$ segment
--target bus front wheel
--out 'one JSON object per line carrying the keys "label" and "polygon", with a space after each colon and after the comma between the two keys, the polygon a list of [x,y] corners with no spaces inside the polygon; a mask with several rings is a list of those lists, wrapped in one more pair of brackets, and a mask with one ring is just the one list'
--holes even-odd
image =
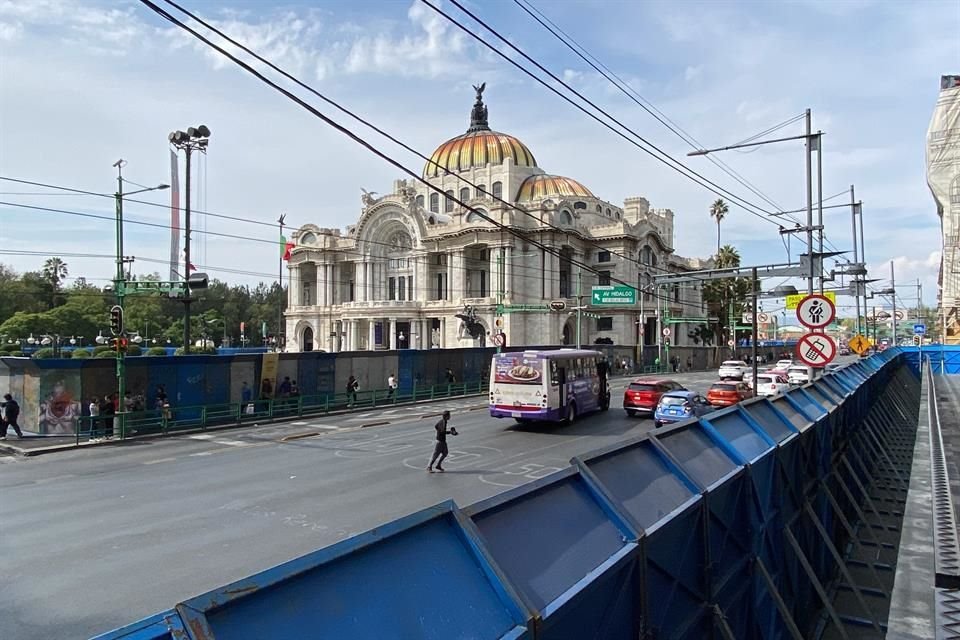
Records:
{"label": "bus front wheel", "polygon": [[566,419],[568,423],[573,423],[577,416],[577,410],[575,402],[568,405],[567,415]]}

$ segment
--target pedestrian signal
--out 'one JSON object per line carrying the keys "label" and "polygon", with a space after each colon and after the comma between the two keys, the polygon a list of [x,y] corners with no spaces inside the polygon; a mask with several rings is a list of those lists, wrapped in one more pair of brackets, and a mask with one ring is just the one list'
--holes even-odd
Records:
{"label": "pedestrian signal", "polygon": [[114,305],[110,310],[110,325],[111,333],[115,336],[121,335],[124,329],[123,322],[123,309],[118,305]]}

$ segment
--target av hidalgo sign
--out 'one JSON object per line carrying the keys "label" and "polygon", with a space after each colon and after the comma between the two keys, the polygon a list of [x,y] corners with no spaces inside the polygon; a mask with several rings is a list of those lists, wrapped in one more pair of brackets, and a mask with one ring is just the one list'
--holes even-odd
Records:
{"label": "av hidalgo sign", "polygon": [[592,304],[597,305],[636,305],[636,289],[627,285],[617,285],[615,286],[593,286],[591,300]]}

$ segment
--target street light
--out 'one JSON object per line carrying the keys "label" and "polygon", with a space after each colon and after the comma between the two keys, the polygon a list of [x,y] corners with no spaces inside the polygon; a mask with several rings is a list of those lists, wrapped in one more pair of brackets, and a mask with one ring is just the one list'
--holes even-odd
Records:
{"label": "street light", "polygon": [[227,333],[227,324],[224,318],[214,318],[214,319],[205,320],[208,325],[215,325],[222,322],[223,328],[223,332],[221,344],[221,347],[226,347],[228,338]]}
{"label": "street light", "polygon": [[185,184],[185,214],[184,227],[185,245],[184,258],[185,262],[184,277],[186,286],[183,300],[184,306],[184,354],[189,354],[190,346],[190,305],[191,301],[189,284],[191,268],[190,259],[190,235],[191,231],[190,222],[191,188],[191,155],[193,151],[206,152],[211,133],[209,128],[205,125],[188,128],[186,132],[179,130],[170,133],[168,137],[170,144],[176,148],[185,152],[186,161]]}

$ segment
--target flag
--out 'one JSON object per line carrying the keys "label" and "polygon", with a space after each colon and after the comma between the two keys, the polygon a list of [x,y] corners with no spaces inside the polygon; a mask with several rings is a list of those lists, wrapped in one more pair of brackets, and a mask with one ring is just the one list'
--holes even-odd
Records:
{"label": "flag", "polygon": [[291,242],[288,242],[286,236],[280,235],[280,245],[282,260],[289,261],[291,256],[292,249],[295,247],[295,243]]}
{"label": "flag", "polygon": [[171,149],[170,154],[171,170],[170,193],[171,197],[170,230],[169,277],[171,281],[180,280],[178,274],[180,250],[180,201],[178,157],[175,151]]}

